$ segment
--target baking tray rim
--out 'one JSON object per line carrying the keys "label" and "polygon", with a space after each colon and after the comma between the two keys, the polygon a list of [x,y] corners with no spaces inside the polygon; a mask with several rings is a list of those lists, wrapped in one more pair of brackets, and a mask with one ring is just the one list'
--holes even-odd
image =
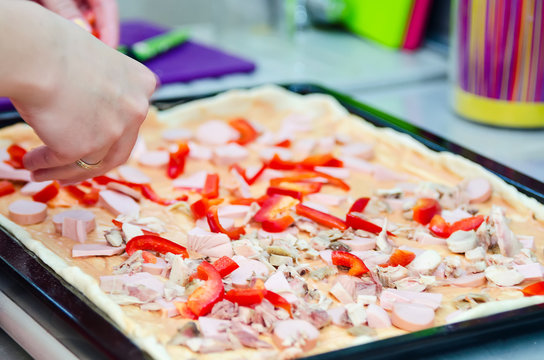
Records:
{"label": "baking tray rim", "polygon": [[[476,342],[506,329],[515,329],[529,332],[539,329],[539,324],[544,318],[544,304],[538,304],[484,317],[446,325],[353,346],[310,356],[304,358],[315,360],[343,358],[354,356],[364,356],[368,359],[391,358],[401,355],[415,354],[419,355],[426,354],[439,349],[446,350],[461,341],[465,344]],[[544,184],[528,176],[458,145],[434,134],[360,102],[346,95],[322,86],[308,83],[290,83],[279,86],[298,94],[325,94],[333,97],[350,112],[360,116],[378,127],[388,127],[406,134],[435,151],[448,151],[462,156],[481,165],[524,193],[544,204]],[[67,311],[66,301],[81,301],[80,310],[94,312],[101,317],[100,322],[106,322],[117,336],[125,337],[128,343],[123,342],[132,355],[138,354],[138,358],[148,358],[148,356],[111,322],[105,314],[87,299],[80,292],[54,272],[45,264],[8,232],[2,227],[0,240],[10,239],[26,254],[18,253],[28,261],[33,261],[35,266],[48,269],[44,276],[61,284],[67,292],[62,300],[55,300],[46,289],[41,288],[29,277],[30,273],[24,271],[29,265],[18,267],[5,257],[4,248],[0,243],[0,253],[1,267],[22,286],[31,291],[54,310],[64,321],[85,331],[80,335],[89,339],[95,344],[100,337],[87,322],[77,318],[77,314]],[[161,110],[171,106],[217,95],[231,89],[216,92],[156,101],[152,102]],[[3,117],[2,121],[7,120],[10,124],[19,120],[15,114],[10,117]],[[75,345],[66,346],[71,350]],[[110,352],[108,358],[114,358]],[[6,295],[10,296],[9,288]],[[12,292],[12,296],[18,297]]]}

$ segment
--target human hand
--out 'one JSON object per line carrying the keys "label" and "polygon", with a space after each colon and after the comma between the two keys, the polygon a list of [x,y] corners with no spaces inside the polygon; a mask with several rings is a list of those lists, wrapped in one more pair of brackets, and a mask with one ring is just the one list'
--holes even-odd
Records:
{"label": "human hand", "polygon": [[93,25],[97,31],[101,40],[108,45],[114,48],[119,44],[119,22],[117,4],[115,0],[39,0],[43,6],[67,19],[72,20],[83,27],[91,33]]}
{"label": "human hand", "polygon": [[[56,21],[51,24],[44,20],[42,24],[42,32],[36,41],[45,46],[46,51],[41,51],[39,61],[31,61],[27,72],[32,80],[32,91],[20,92],[10,98],[24,120],[33,128],[45,145],[29,151],[24,158],[24,166],[32,172],[36,181],[56,179],[63,183],[74,183],[103,173],[125,162],[136,140],[139,128],[147,113],[149,99],[155,88],[156,80],[152,72],[143,65],[108,47],[101,42],[56,16],[52,15]],[[91,164],[101,161],[100,168],[90,170],[81,168],[74,163],[79,159]]]}

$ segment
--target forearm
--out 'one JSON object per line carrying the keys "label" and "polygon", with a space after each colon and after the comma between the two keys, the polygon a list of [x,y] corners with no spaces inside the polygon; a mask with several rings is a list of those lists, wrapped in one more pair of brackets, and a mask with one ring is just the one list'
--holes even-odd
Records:
{"label": "forearm", "polygon": [[35,96],[47,90],[48,84],[53,84],[53,78],[61,67],[63,59],[60,52],[55,51],[59,48],[59,42],[64,41],[62,37],[66,27],[72,25],[61,18],[30,1],[12,0],[0,0],[0,33],[2,37],[0,44],[0,96],[5,96],[15,99],[27,97],[31,94]]}

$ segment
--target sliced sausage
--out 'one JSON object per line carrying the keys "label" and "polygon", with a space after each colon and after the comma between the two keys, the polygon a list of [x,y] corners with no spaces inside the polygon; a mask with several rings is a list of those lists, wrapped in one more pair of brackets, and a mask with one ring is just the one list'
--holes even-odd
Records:
{"label": "sliced sausage", "polygon": [[341,153],[344,155],[357,157],[366,160],[371,160],[374,156],[374,149],[372,145],[363,143],[352,143],[346,145],[341,148]]}
{"label": "sliced sausage", "polygon": [[337,167],[317,166],[314,169],[319,172],[335,177],[341,179],[348,179],[351,173],[349,169]]}
{"label": "sliced sausage", "polygon": [[136,141],[129,156],[129,158],[134,160],[138,160],[140,156],[148,151],[147,146],[145,140],[142,136],[138,136]]}
{"label": "sliced sausage", "polygon": [[342,306],[338,306],[338,307],[331,308],[326,311],[329,315],[333,324],[337,326],[344,327],[348,326],[349,324],[349,318],[348,316],[346,307]]}
{"label": "sliced sausage", "polygon": [[391,318],[393,325],[401,329],[409,331],[419,331],[430,327],[433,325],[435,314],[433,309],[423,305],[403,303],[394,303],[392,311]]}
{"label": "sliced sausage", "polygon": [[246,159],[249,155],[249,151],[244,147],[240,145],[235,143],[230,144],[216,147],[213,152],[214,152],[214,163],[217,165],[229,166],[242,161]]}
{"label": "sliced sausage", "polygon": [[207,231],[197,227],[195,227],[187,233],[187,250],[191,252],[206,256],[217,258],[224,256],[233,257],[233,252],[232,245],[229,237],[222,233],[215,233]]}
{"label": "sliced sausage", "polygon": [[213,156],[213,151],[209,148],[198,144],[193,142],[189,142],[188,145],[190,150],[189,155],[190,158],[200,160],[211,160]]}
{"label": "sliced sausage", "polygon": [[472,274],[464,275],[458,278],[452,279],[448,282],[452,285],[460,287],[476,287],[484,285],[486,281],[486,278],[484,273],[475,273],[477,274]]}
{"label": "sliced sausage", "polygon": [[139,202],[142,198],[142,197],[141,193],[134,189],[126,185],[114,182],[109,182],[106,186],[107,189],[113,190],[125,195],[129,196],[135,200]]}
{"label": "sliced sausage", "polygon": [[358,237],[352,240],[341,240],[342,243],[346,245],[353,251],[364,251],[373,250],[376,246],[376,238],[368,238]]}
{"label": "sliced sausage", "polygon": [[130,197],[122,194],[118,192],[110,190],[103,190],[99,192],[100,206],[107,210],[115,216],[122,215],[120,214],[138,217],[139,213],[140,207],[136,201]]}
{"label": "sliced sausage", "polygon": [[509,269],[505,266],[496,265],[492,265],[485,269],[485,275],[488,280],[494,283],[499,286],[511,287],[520,283],[524,280],[524,276],[516,269]]}
{"label": "sliced sausage", "polygon": [[367,320],[369,327],[374,328],[387,328],[391,327],[391,321],[389,316],[387,312],[381,307],[374,304],[369,304],[366,310]]}
{"label": "sliced sausage", "polygon": [[137,168],[127,165],[123,165],[118,167],[119,174],[122,179],[128,182],[139,184],[146,184],[151,182],[150,177],[145,174]]}
{"label": "sliced sausage", "polygon": [[218,207],[218,214],[220,217],[237,218],[244,218],[250,210],[250,206],[244,205],[224,205]]}
{"label": "sliced sausage", "polygon": [[78,257],[101,256],[111,256],[120,254],[124,252],[124,247],[114,247],[104,244],[75,244],[72,249],[72,257]]}
{"label": "sliced sausage", "polygon": [[182,128],[176,128],[172,129],[168,129],[162,132],[162,138],[167,141],[172,141],[172,142],[188,140],[192,137],[193,134],[190,130]]}
{"label": "sliced sausage", "polygon": [[191,175],[180,177],[174,180],[172,183],[175,188],[191,190],[197,191],[202,189],[205,185],[206,180],[208,173],[205,171],[199,171]]}
{"label": "sliced sausage", "polygon": [[542,268],[540,264],[541,263],[535,262],[533,263],[519,265],[515,264],[512,266],[523,276],[525,280],[541,280],[543,276]]}
{"label": "sliced sausage", "polygon": [[50,180],[49,181],[37,182],[31,181],[27,183],[20,189],[20,193],[27,196],[32,196],[37,193],[39,192],[49,185],[53,183],[53,182],[54,181]]}
{"label": "sliced sausage", "polygon": [[275,324],[272,338],[275,345],[282,349],[299,345],[303,351],[308,351],[316,346],[319,335],[319,330],[313,326],[310,322],[298,319],[291,319],[278,321]]}
{"label": "sliced sausage", "polygon": [[240,256],[236,255],[231,258],[240,266],[230,274],[230,277],[234,286],[246,286],[251,278],[256,277],[266,277],[269,272],[268,268],[261,262],[257,260],[250,259]]}
{"label": "sliced sausage", "polygon": [[283,272],[284,271],[277,271],[269,277],[265,282],[264,285],[267,290],[278,293],[285,292],[291,292],[292,290]]}
{"label": "sliced sausage", "polygon": [[459,230],[453,233],[447,238],[446,242],[449,250],[454,253],[464,253],[477,247],[479,241],[476,234],[474,230],[467,231]]}
{"label": "sliced sausage", "polygon": [[96,228],[95,215],[90,211],[82,209],[74,209],[70,210],[64,211],[53,216],[52,220],[54,224],[57,233],[62,233],[62,229],[63,223],[65,218],[71,218],[82,221],[84,222],[85,228],[87,233],[92,231]]}
{"label": "sliced sausage", "polygon": [[23,181],[27,182],[31,181],[31,172],[25,169],[15,169],[9,165],[2,162],[0,162],[0,179],[4,180]]}
{"label": "sliced sausage", "polygon": [[486,201],[491,197],[492,193],[492,187],[490,183],[487,179],[483,178],[474,178],[467,182],[465,187],[465,191],[468,196],[470,203],[482,203]]}
{"label": "sliced sausage", "polygon": [[196,132],[196,139],[201,143],[211,145],[221,145],[226,144],[239,138],[239,133],[234,129],[225,123],[221,121],[217,120],[210,120],[200,125]]}
{"label": "sliced sausage", "polygon": [[399,303],[409,303],[427,306],[433,309],[437,309],[441,304],[442,299],[443,295],[436,293],[419,292],[403,290],[391,289],[384,289],[381,293],[379,298],[381,307],[387,310],[391,310],[394,304]]}
{"label": "sliced sausage", "polygon": [[306,197],[307,200],[327,206],[341,206],[347,200],[346,196],[321,193],[315,193],[313,194],[308,194]]}
{"label": "sliced sausage", "polygon": [[414,235],[414,239],[421,244],[426,245],[447,245],[446,239],[439,238],[432,235],[422,230],[416,230],[415,234]]}
{"label": "sliced sausage", "polygon": [[73,218],[69,217],[64,217],[62,225],[62,236],[66,237],[78,242],[83,243],[87,240],[87,234],[85,222],[78,219]]}
{"label": "sliced sausage", "polygon": [[43,203],[33,201],[25,200],[17,200],[10,204],[8,208],[9,214],[9,218],[14,222],[20,225],[31,225],[43,222],[47,216],[47,205]]}
{"label": "sliced sausage", "polygon": [[150,167],[161,167],[167,165],[169,161],[169,152],[161,150],[157,150],[155,151],[148,151],[141,154],[138,159],[138,162],[142,165]]}

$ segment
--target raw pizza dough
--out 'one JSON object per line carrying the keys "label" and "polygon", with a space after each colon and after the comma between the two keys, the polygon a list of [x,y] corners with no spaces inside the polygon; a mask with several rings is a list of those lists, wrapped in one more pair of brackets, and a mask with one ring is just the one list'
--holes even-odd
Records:
{"label": "raw pizza dough", "polygon": [[[510,225],[515,234],[534,236],[536,247],[534,252],[542,264],[544,207],[535,200],[524,195],[483,168],[457,155],[433,152],[408,136],[389,129],[377,128],[356,116],[351,115],[333,99],[325,95],[297,95],[272,85],[249,90],[233,90],[212,98],[192,102],[158,114],[151,112],[142,128],[142,134],[149,150],[166,146],[161,134],[164,129],[184,127],[194,131],[206,120],[228,120],[235,117],[242,117],[273,131],[278,131],[282,121],[289,116],[311,118],[312,130],[303,137],[324,138],[340,134],[349,136],[354,141],[373,145],[375,156],[371,163],[378,163],[397,174],[402,174],[402,178],[379,180],[363,172],[351,171],[349,202],[362,196],[372,196],[375,190],[393,188],[398,182],[413,182],[430,181],[453,187],[466,178],[484,177],[493,187],[492,200],[476,206],[481,214],[488,214],[492,204],[502,206],[512,221]],[[56,235],[51,220],[53,215],[66,209],[58,205],[79,207],[74,200],[61,192],[60,199],[55,200],[57,207],[50,208],[47,220],[41,224],[22,227],[7,219],[7,204],[23,196],[16,194],[0,198],[1,213],[0,224],[32,251],[52,269],[86,296],[140,347],[156,359],[185,358],[189,357],[206,359],[218,356],[225,359],[277,357],[275,350],[255,350],[244,348],[219,354],[196,354],[184,347],[165,345],[184,321],[174,318],[163,318],[156,312],[140,310],[137,305],[121,306],[101,290],[98,281],[100,276],[111,274],[113,267],[120,265],[126,256],[79,258],[71,258],[71,248],[75,242]],[[455,320],[459,321],[543,302],[544,297],[523,298],[517,289],[495,287],[490,292],[497,301],[483,304],[464,313]],[[376,336],[353,337],[339,327],[329,326],[322,329],[316,347],[304,356],[338,349],[378,339],[406,333],[398,328],[378,329]],[[141,216],[157,216],[167,223],[167,231],[164,237],[185,245],[187,231],[194,227],[194,220],[181,211],[169,211],[164,207],[142,199]],[[28,126],[16,125],[0,130],[0,144],[18,143],[28,148],[39,145],[39,141]],[[446,324],[446,316],[455,310],[450,300],[454,296],[467,293],[470,288],[441,287],[435,290],[444,294],[441,308],[437,311],[435,325]],[[140,168],[153,180],[152,185],[159,194],[168,197],[179,192],[173,190],[163,168]],[[112,214],[93,206],[90,210],[96,215],[97,229],[89,235],[88,242],[104,243],[103,231],[111,227]],[[219,172],[221,179],[228,177],[227,167],[218,168],[206,161],[188,160],[184,176],[202,170]],[[435,249],[444,256],[452,254],[442,245],[423,246],[399,235],[397,245]],[[263,193],[267,184],[257,184],[250,190],[256,198]],[[346,212],[345,204],[342,208],[330,210],[339,217]],[[387,215],[390,221],[402,223],[401,215]],[[347,195],[338,189],[327,189],[328,194]],[[331,286],[325,282],[320,287],[325,291]],[[191,202],[199,198],[196,194],[191,193]],[[249,163],[259,165],[254,157]],[[137,166],[132,159],[129,164]]]}

